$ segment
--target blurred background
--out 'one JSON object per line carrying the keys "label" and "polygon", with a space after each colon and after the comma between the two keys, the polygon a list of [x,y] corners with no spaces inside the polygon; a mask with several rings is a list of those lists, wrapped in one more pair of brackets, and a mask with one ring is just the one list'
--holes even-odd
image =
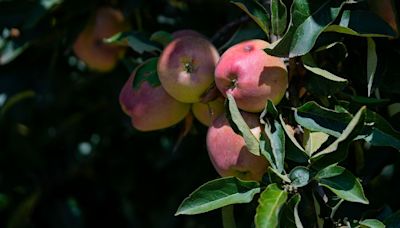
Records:
{"label": "blurred background", "polygon": [[[100,73],[89,69],[79,61],[72,50],[73,43],[97,8],[101,6],[109,6],[122,11],[132,28],[146,37],[159,30],[171,32],[181,29],[195,29],[209,38],[228,22],[244,15],[227,1],[131,0],[112,1],[44,0],[0,1],[0,179],[0,227],[10,228],[25,227],[175,227],[217,227],[221,225],[219,211],[196,216],[173,216],[180,202],[201,184],[218,176],[209,162],[205,144],[206,127],[195,121],[191,130],[175,151],[174,149],[183,128],[183,122],[168,129],[144,133],[136,131],[131,125],[129,117],[123,113],[118,102],[119,93],[133,66],[147,57],[148,53],[140,54],[129,48],[126,54],[131,60],[130,64],[120,60],[112,71]],[[226,37],[220,36],[213,40],[220,46]]]}

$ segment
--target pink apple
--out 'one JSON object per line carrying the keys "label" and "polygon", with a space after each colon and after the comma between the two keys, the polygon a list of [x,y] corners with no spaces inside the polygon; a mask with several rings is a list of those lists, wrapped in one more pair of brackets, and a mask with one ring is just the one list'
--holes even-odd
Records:
{"label": "pink apple", "polygon": [[215,83],[222,94],[231,93],[240,109],[250,112],[259,112],[263,110],[268,99],[270,99],[275,105],[279,103],[283,97],[288,85],[287,69],[284,63],[280,58],[269,55],[263,50],[269,46],[269,43],[263,40],[248,40],[235,45],[226,50],[221,57],[215,69]]}
{"label": "pink apple", "polygon": [[225,98],[222,96],[220,96],[215,99],[205,103],[200,102],[192,104],[192,112],[195,118],[200,121],[203,125],[208,126],[210,126],[213,120],[217,118],[219,116],[224,113],[224,104]]}
{"label": "pink apple", "polygon": [[174,98],[179,101],[187,103],[195,103],[200,101],[201,97],[213,83],[215,66],[219,58],[219,55],[216,49],[211,42],[204,38],[197,36],[179,36],[167,45],[160,56],[157,69],[161,83],[165,90]]}
{"label": "pink apple", "polygon": [[[207,133],[207,137],[206,139],[209,156],[214,167],[219,174],[224,177],[227,176],[234,176],[246,180],[253,180],[260,181],[267,169],[268,163],[264,156],[257,156],[249,152],[242,136],[234,132],[224,114],[223,114],[214,120]],[[262,131],[259,121],[259,117],[257,114],[242,112],[241,114],[255,136],[258,139]]]}
{"label": "pink apple", "polygon": [[88,68],[100,72],[106,72],[112,70],[116,65],[119,59],[124,55],[126,47],[108,44],[103,43],[103,39],[108,38],[119,32],[125,31],[130,28],[121,11],[110,7],[102,7],[97,9],[94,15],[90,19],[88,23],[80,33],[74,43],[73,50],[77,57],[87,64]]}
{"label": "pink apple", "polygon": [[[137,90],[134,90],[132,85],[136,72],[138,68],[136,68],[130,76],[128,80],[123,87],[120,93],[119,99],[122,110],[131,117],[132,126],[141,131],[149,131],[161,129],[169,127],[183,120],[190,110],[190,104],[183,103],[176,100],[166,93],[166,92],[161,85],[153,86],[147,81],[142,82]],[[148,61],[156,61],[158,60],[152,59]]]}

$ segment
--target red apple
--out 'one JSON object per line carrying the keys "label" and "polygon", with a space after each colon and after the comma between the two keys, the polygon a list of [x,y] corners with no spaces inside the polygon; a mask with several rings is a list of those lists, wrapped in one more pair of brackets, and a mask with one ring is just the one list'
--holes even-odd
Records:
{"label": "red apple", "polygon": [[227,93],[231,93],[235,99],[238,107],[244,111],[253,112],[259,112],[263,110],[268,99],[272,101],[275,105],[280,102],[284,95],[288,85],[287,69],[282,59],[267,54],[264,49],[270,46],[268,42],[261,40],[248,40],[235,45],[226,50],[221,57],[215,69],[215,81],[216,85],[223,95]]}
{"label": "red apple", "polygon": [[[214,120],[207,133],[207,137],[206,139],[209,156],[214,167],[219,174],[224,177],[227,176],[234,176],[246,180],[253,180],[260,181],[267,169],[268,163],[264,156],[257,156],[249,152],[245,144],[245,142],[242,136],[234,132],[224,114],[223,114]],[[259,117],[257,114],[242,112],[242,115],[245,121],[249,126],[253,134],[257,137],[258,139],[262,131],[259,121]]]}
{"label": "red apple", "polygon": [[199,102],[197,103],[192,104],[192,112],[195,118],[204,125],[206,126],[210,126],[214,119],[215,119],[219,116],[224,113],[224,97],[220,96],[213,100],[206,103]]}
{"label": "red apple", "polygon": [[188,103],[195,103],[200,101],[201,97],[213,83],[214,79],[214,72],[215,66],[219,58],[218,52],[211,42],[204,38],[197,36],[180,36],[175,39],[166,46],[161,55],[159,60],[157,69],[159,76],[162,85],[169,94],[177,100]]}
{"label": "red apple", "polygon": [[368,0],[368,4],[371,10],[378,15],[390,25],[394,31],[398,34],[398,24],[396,18],[396,10],[394,4],[395,1],[389,0]]}
{"label": "red apple", "polygon": [[108,44],[103,43],[103,39],[108,38],[119,32],[126,31],[129,27],[121,11],[110,7],[103,7],[96,10],[95,14],[90,18],[88,23],[78,36],[73,45],[73,50],[77,57],[81,59],[90,69],[100,72],[107,72],[112,70],[116,65],[118,61],[124,54],[126,47]]}
{"label": "red apple", "polygon": [[[140,86],[135,90],[132,85],[137,71],[143,64],[133,71],[128,80],[123,87],[120,93],[119,100],[122,110],[131,117],[133,127],[141,131],[149,131],[161,129],[169,127],[183,120],[190,110],[190,104],[183,103],[176,100],[166,93],[166,92],[161,85],[152,85],[147,81],[141,82]],[[148,63],[156,65],[157,58],[144,62],[144,64]]]}

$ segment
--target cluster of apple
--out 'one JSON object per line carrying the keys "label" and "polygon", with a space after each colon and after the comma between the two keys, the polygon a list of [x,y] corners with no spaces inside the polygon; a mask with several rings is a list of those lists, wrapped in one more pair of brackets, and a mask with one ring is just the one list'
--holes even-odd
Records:
{"label": "cluster of apple", "polygon": [[179,122],[192,113],[199,121],[209,127],[207,135],[207,147],[211,161],[218,173],[222,176],[236,176],[243,179],[260,180],[266,170],[268,163],[264,157],[251,154],[247,149],[243,138],[234,132],[227,119],[224,110],[224,101],[228,93],[233,96],[242,115],[252,132],[258,138],[262,131],[259,119],[259,114],[264,108],[269,99],[275,104],[279,103],[285,93],[288,83],[286,66],[281,59],[267,54],[264,50],[270,44],[262,40],[249,40],[234,45],[228,49],[220,56],[213,44],[202,35],[192,30],[183,30],[172,34],[173,40],[166,45],[159,58],[153,58],[148,60],[134,70],[120,93],[120,104],[125,113],[131,117],[132,125],[137,129],[143,131],[157,130],[171,126]]}

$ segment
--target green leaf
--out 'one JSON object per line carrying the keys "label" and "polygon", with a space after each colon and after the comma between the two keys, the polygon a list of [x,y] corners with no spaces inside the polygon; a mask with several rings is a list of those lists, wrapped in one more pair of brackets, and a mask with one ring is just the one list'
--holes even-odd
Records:
{"label": "green leaf", "polygon": [[372,88],[374,80],[375,73],[377,65],[377,59],[376,46],[374,40],[370,37],[368,37],[367,40],[368,47],[367,52],[367,72],[368,92],[368,98],[371,94]]}
{"label": "green leaf", "polygon": [[238,129],[244,140],[248,149],[251,153],[256,155],[259,156],[260,154],[260,148],[258,139],[255,137],[248,126],[240,113],[233,96],[231,94],[227,93],[229,111],[229,115],[236,128]]}
{"label": "green leaf", "polygon": [[307,163],[308,161],[308,157],[305,152],[301,145],[298,142],[294,136],[289,128],[291,126],[286,126],[286,125],[282,117],[282,115],[279,116],[281,125],[285,132],[287,137],[290,140],[285,140],[285,156],[286,158],[299,163]]}
{"label": "green leaf", "polygon": [[280,219],[281,225],[281,227],[290,228],[303,228],[303,226],[300,219],[298,211],[298,206],[301,200],[301,194],[297,193],[289,199],[284,206],[282,210],[281,221]]}
{"label": "green leaf", "polygon": [[400,151],[400,132],[394,130],[392,126],[387,122],[385,118],[374,112],[368,110],[366,114],[366,126],[363,133],[365,135],[364,139],[372,145],[377,146],[390,146]]}
{"label": "green leaf", "polygon": [[259,204],[256,210],[255,220],[255,224],[257,228],[264,228],[279,227],[279,214],[287,199],[288,195],[287,191],[282,190],[275,184],[270,184],[261,194],[259,200],[258,199]]}
{"label": "green leaf", "polygon": [[131,31],[129,32],[124,32],[118,33],[109,38],[105,39],[104,42],[106,43],[113,44],[117,44],[124,45],[128,44],[132,49],[140,54],[142,54],[145,52],[155,52],[153,51],[161,52],[161,48],[159,44],[144,37],[141,33],[135,31]]}
{"label": "green leaf", "polygon": [[[270,166],[268,168],[268,173],[271,180],[271,182],[277,183],[281,183],[283,181],[287,183],[291,183],[291,181],[288,176],[287,174],[283,174],[281,173],[276,169]],[[277,178],[278,176],[279,180],[275,178],[276,176]],[[275,177],[273,177],[274,175]],[[277,181],[274,181],[275,180]]]}
{"label": "green leaf", "polygon": [[348,82],[346,79],[342,78],[331,73],[318,67],[314,61],[311,55],[312,54],[307,54],[301,57],[305,68],[313,73],[321,76],[331,81],[333,81],[341,84],[342,87],[346,86]]}
{"label": "green leaf", "polygon": [[285,134],[283,128],[277,120],[272,120],[272,123],[269,121],[266,122],[264,130],[267,137],[261,136],[260,146],[261,152],[267,159],[274,168],[281,174],[284,170],[285,148]]}
{"label": "green leaf", "polygon": [[338,25],[331,25],[326,28],[324,32],[335,32],[342,33],[350,35],[366,37],[393,37],[397,35],[390,26],[386,22],[373,12],[365,10],[344,10],[341,17]]}
{"label": "green leaf", "polygon": [[386,224],[387,228],[398,228],[398,224],[400,224],[400,210],[399,210],[395,212],[389,215],[389,216],[384,219],[384,224]]}
{"label": "green leaf", "polygon": [[132,86],[134,90],[135,90],[139,89],[142,83],[146,81],[147,82],[153,87],[156,87],[161,85],[161,83],[159,79],[157,71],[157,67],[158,57],[154,57],[154,58],[149,59],[145,62],[137,67],[136,70],[135,77],[132,83]]}
{"label": "green leaf", "polygon": [[310,101],[295,110],[295,119],[299,124],[305,128],[309,129],[310,131],[323,132],[332,136],[339,137],[341,133],[346,128],[347,124],[351,121],[352,117],[350,114],[336,111],[328,109],[319,105],[315,101]]}
{"label": "green leaf", "polygon": [[359,222],[361,228],[384,228],[386,227],[385,224],[380,221],[376,219],[366,219],[364,220]]}
{"label": "green leaf", "polygon": [[153,33],[150,37],[150,41],[156,42],[160,44],[164,47],[166,47],[173,39],[173,38],[172,34],[161,30],[162,31],[157,31]]}
{"label": "green leaf", "polygon": [[244,181],[240,180],[235,177],[226,177],[210,181],[204,184],[197,189],[186,198],[183,201],[179,207],[175,215],[190,215],[203,213],[232,204],[244,203],[248,203],[253,199],[254,195],[260,192],[260,188],[258,183],[253,181]]}
{"label": "green leaf", "polygon": [[287,9],[285,4],[280,0],[272,0],[271,3],[271,32],[276,35],[278,36],[282,35],[285,31],[287,22]]}
{"label": "green leaf", "polygon": [[291,22],[289,28],[283,37],[266,50],[270,54],[278,56],[287,56],[292,57],[304,55],[310,51],[314,45],[318,37],[336,18],[345,2],[345,1],[328,0],[326,1],[318,1],[298,0],[293,2],[291,9]]}
{"label": "green leaf", "polygon": [[308,184],[310,179],[310,173],[308,167],[298,166],[291,170],[290,174],[289,172],[289,177],[291,181],[291,185],[292,185],[295,187],[302,187]]}
{"label": "green leaf", "polygon": [[328,166],[324,168],[319,171],[318,172],[314,177],[317,180],[325,178],[329,178],[334,177],[340,175],[344,172],[345,169],[336,165],[338,164],[336,163],[333,164]]}
{"label": "green leaf", "polygon": [[[326,178],[318,178],[317,180],[320,185],[325,187],[329,189],[339,197],[346,201],[355,202],[366,204],[370,203],[366,197],[365,197],[362,186],[357,178],[355,177],[348,171],[344,168],[336,165],[337,169],[332,167],[329,169],[334,171],[335,175],[330,177]],[[338,175],[335,174],[342,172]],[[324,175],[319,175],[320,177]]]}
{"label": "green leaf", "polygon": [[328,140],[329,136],[328,134],[321,132],[312,132],[307,129],[304,129],[304,141],[305,145],[304,146],[306,153],[310,156],[321,148],[322,145]]}
{"label": "green leaf", "polygon": [[254,0],[231,0],[231,3],[235,4],[237,6],[249,15],[260,27],[267,35],[269,32],[269,27],[268,23],[270,20],[268,16],[268,14],[265,8],[258,2]]}
{"label": "green leaf", "polygon": [[234,45],[243,41],[249,40],[252,39],[266,39],[266,35],[262,29],[258,26],[251,26],[241,25],[230,38],[230,39],[218,48],[218,51],[222,53],[225,50]]}
{"label": "green leaf", "polygon": [[341,161],[347,156],[347,150],[350,144],[360,133],[364,125],[364,121],[366,114],[366,108],[365,106],[360,109],[344,130],[340,136],[331,144],[326,148],[316,154],[311,158],[311,162],[314,163],[325,156],[325,155],[334,153],[336,154],[324,158],[324,162],[330,162],[330,164]]}
{"label": "green leaf", "polygon": [[7,40],[1,45],[0,46],[0,65],[4,65],[9,63],[15,59],[17,57],[30,46],[30,43],[28,42],[21,44],[17,43],[12,40]]}

